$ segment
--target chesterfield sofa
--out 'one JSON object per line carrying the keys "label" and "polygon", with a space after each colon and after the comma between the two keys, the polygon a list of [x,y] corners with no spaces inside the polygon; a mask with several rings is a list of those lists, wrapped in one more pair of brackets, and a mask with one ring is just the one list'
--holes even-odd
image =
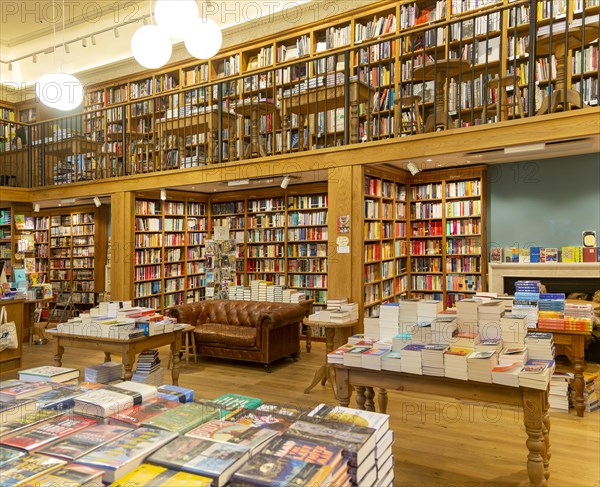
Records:
{"label": "chesterfield sofa", "polygon": [[306,313],[306,308],[299,304],[227,300],[207,300],[179,305],[170,308],[169,315],[177,319],[178,323],[185,323],[194,326],[194,336],[197,354],[201,355],[262,363],[270,373],[272,362],[284,357],[291,357],[297,360],[300,350],[300,325]]}

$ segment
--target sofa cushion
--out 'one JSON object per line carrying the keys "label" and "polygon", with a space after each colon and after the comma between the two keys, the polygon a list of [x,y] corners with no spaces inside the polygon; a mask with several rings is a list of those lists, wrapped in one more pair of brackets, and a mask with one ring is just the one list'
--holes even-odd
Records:
{"label": "sofa cushion", "polygon": [[256,337],[257,328],[246,326],[240,326],[209,322],[197,326],[195,330],[196,337],[201,343],[226,345],[240,347],[252,347],[256,346],[257,336]]}

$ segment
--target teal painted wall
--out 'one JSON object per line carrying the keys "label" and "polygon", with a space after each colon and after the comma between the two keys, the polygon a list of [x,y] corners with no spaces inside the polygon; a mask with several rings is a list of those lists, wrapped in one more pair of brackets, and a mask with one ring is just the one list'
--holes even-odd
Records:
{"label": "teal painted wall", "polygon": [[595,230],[600,241],[600,155],[596,154],[495,165],[488,166],[488,204],[487,215],[488,247],[494,246],[505,247],[510,246],[527,247],[531,246],[556,247],[567,245],[581,246],[581,232],[587,230]]}

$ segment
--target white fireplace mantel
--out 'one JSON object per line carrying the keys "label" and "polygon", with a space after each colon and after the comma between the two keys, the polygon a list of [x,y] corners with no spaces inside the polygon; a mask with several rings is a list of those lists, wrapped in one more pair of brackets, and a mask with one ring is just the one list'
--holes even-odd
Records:
{"label": "white fireplace mantel", "polygon": [[571,278],[600,278],[600,263],[494,263],[488,265],[488,277],[489,291],[497,293],[499,295],[504,294],[504,277],[516,277],[526,279],[542,279],[546,277]]}

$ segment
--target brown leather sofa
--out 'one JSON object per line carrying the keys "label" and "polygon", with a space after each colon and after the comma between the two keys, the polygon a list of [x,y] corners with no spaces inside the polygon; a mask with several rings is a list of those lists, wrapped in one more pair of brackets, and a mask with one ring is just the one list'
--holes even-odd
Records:
{"label": "brown leather sofa", "polygon": [[179,322],[193,325],[197,353],[203,355],[262,363],[270,372],[270,364],[277,359],[290,356],[296,360],[300,350],[300,325],[306,313],[306,308],[298,304],[226,300],[207,300],[172,307],[169,314]]}

